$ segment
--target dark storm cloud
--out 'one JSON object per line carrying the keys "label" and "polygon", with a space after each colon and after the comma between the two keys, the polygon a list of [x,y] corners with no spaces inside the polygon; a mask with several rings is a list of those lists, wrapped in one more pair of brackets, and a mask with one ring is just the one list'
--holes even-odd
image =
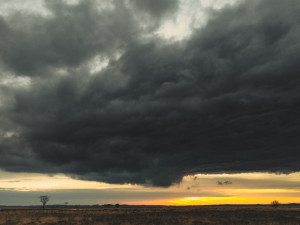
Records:
{"label": "dark storm cloud", "polygon": [[[5,50],[1,55],[2,64],[19,74],[33,75],[31,88],[10,91],[14,98],[13,105],[2,110],[1,118],[8,123],[9,129],[15,130],[15,135],[1,138],[1,168],[17,171],[36,171],[49,173],[62,172],[81,179],[97,180],[112,183],[137,183],[147,185],[167,186],[175,182],[179,182],[184,175],[199,173],[247,172],[256,171],[283,172],[299,171],[300,99],[299,63],[300,51],[299,37],[300,31],[300,10],[297,1],[275,1],[267,0],[246,2],[214,13],[206,27],[194,31],[189,39],[181,42],[169,43],[156,37],[145,39],[140,35],[130,35],[132,30],[137,31],[139,26],[135,19],[131,19],[128,7],[117,5],[114,12],[119,9],[124,16],[117,16],[110,11],[96,12],[90,2],[68,7],[62,3],[47,6],[54,12],[54,17],[37,21],[26,15],[22,15],[23,20],[17,23],[28,25],[30,31],[24,40],[16,35],[25,31],[25,26],[15,26],[16,21],[1,20],[0,28],[8,32],[2,37],[0,46]],[[85,66],[86,61],[96,54],[110,55],[110,51],[121,50],[123,55],[118,59],[112,59],[106,69],[92,76]],[[55,68],[67,67],[67,76],[55,76]],[[59,46],[54,43],[50,41],[58,40]],[[35,29],[38,23],[41,31]],[[14,40],[14,44],[10,44],[9,40]]]}
{"label": "dark storm cloud", "polygon": [[146,0],[142,1],[136,0],[131,0],[131,1],[136,7],[142,11],[146,12],[155,17],[161,18],[161,17],[173,12],[177,10],[179,6],[179,1],[177,0],[166,0],[156,1]]}
{"label": "dark storm cloud", "polygon": [[83,1],[76,5],[66,5],[63,1],[57,0],[44,2],[48,10],[50,10],[51,15],[47,17],[40,15],[24,13],[15,13],[5,20],[0,17],[0,33],[1,31],[0,45],[1,51],[0,58],[8,68],[20,74],[32,76],[39,76],[45,73],[45,69],[56,67],[76,66],[97,54],[111,54],[116,50],[127,42],[131,37],[136,35],[136,29],[135,24],[131,22],[131,16],[122,3],[116,4],[114,9],[99,11],[96,6],[92,1]]}
{"label": "dark storm cloud", "polygon": [[142,24],[143,29],[147,32],[152,32],[156,30],[161,24],[161,23],[165,21],[165,19],[171,19],[169,18],[175,19],[175,17],[176,13],[179,8],[179,5],[180,1],[178,0],[164,0],[158,1],[146,0],[142,1],[138,0],[130,0],[129,2],[129,6],[131,6],[132,14],[141,21],[143,21]]}

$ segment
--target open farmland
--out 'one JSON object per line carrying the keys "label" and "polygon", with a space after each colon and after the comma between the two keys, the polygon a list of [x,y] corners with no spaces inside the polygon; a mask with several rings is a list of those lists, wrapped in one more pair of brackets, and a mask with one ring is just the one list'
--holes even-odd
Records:
{"label": "open farmland", "polygon": [[53,208],[44,210],[35,208],[2,208],[0,212],[0,225],[37,225],[41,224],[48,225],[56,224],[65,225],[69,224],[76,225],[82,224],[87,225],[153,225],[157,224],[164,225],[198,225],[240,224],[247,225],[258,224],[275,225],[279,224],[292,225],[300,224],[300,206],[282,206],[278,208],[274,208],[269,206],[195,206],[191,207],[134,207],[104,208],[100,207],[96,208]]}

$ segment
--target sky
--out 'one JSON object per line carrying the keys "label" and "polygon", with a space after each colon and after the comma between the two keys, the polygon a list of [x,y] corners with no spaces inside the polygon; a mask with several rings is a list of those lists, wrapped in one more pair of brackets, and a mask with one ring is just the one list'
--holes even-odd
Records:
{"label": "sky", "polygon": [[49,195],[51,204],[103,204],[107,203],[185,205],[210,204],[264,204],[276,199],[283,203],[300,202],[300,116],[300,66],[298,62],[300,55],[300,6],[297,0],[278,1],[274,0],[156,0],[50,0],[0,0],[0,205],[22,205],[39,204],[38,195]]}

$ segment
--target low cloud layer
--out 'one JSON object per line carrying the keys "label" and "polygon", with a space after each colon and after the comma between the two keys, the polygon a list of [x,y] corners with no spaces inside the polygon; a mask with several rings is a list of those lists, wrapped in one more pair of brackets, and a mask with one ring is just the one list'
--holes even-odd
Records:
{"label": "low cloud layer", "polygon": [[222,186],[223,185],[231,185],[232,183],[232,181],[223,181],[225,182],[221,181],[217,181],[217,184]]}
{"label": "low cloud layer", "polygon": [[[137,1],[120,2],[112,1],[109,6],[101,8],[98,2],[88,1],[70,4],[57,0],[44,5],[51,12],[49,16],[19,12],[0,18],[0,79],[0,163],[2,170],[50,173],[61,172],[80,179],[104,181],[110,183],[134,183],[146,185],[167,186],[180,181],[184,175],[199,173],[225,173],[263,171],[287,173],[300,170],[299,136],[300,132],[300,82],[299,77],[300,67],[297,60],[300,56],[300,9],[297,0],[275,2],[270,0],[241,1],[233,6],[211,11],[211,18],[204,28],[194,29],[190,37],[181,41],[171,42],[153,34],[163,19],[176,13],[180,3],[176,1],[162,1],[158,4],[142,4]],[[97,72],[91,72],[95,65],[105,60],[109,63]]]}

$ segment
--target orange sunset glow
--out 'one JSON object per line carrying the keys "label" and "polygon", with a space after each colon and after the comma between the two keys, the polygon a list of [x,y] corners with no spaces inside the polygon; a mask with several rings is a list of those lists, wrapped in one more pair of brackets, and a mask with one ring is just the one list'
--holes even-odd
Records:
{"label": "orange sunset glow", "polygon": [[272,198],[257,198],[237,197],[190,197],[172,200],[166,201],[167,204],[174,205],[209,205],[228,204],[270,204],[271,201],[275,199],[282,203],[289,203],[300,202],[300,198],[278,198],[275,196]]}

